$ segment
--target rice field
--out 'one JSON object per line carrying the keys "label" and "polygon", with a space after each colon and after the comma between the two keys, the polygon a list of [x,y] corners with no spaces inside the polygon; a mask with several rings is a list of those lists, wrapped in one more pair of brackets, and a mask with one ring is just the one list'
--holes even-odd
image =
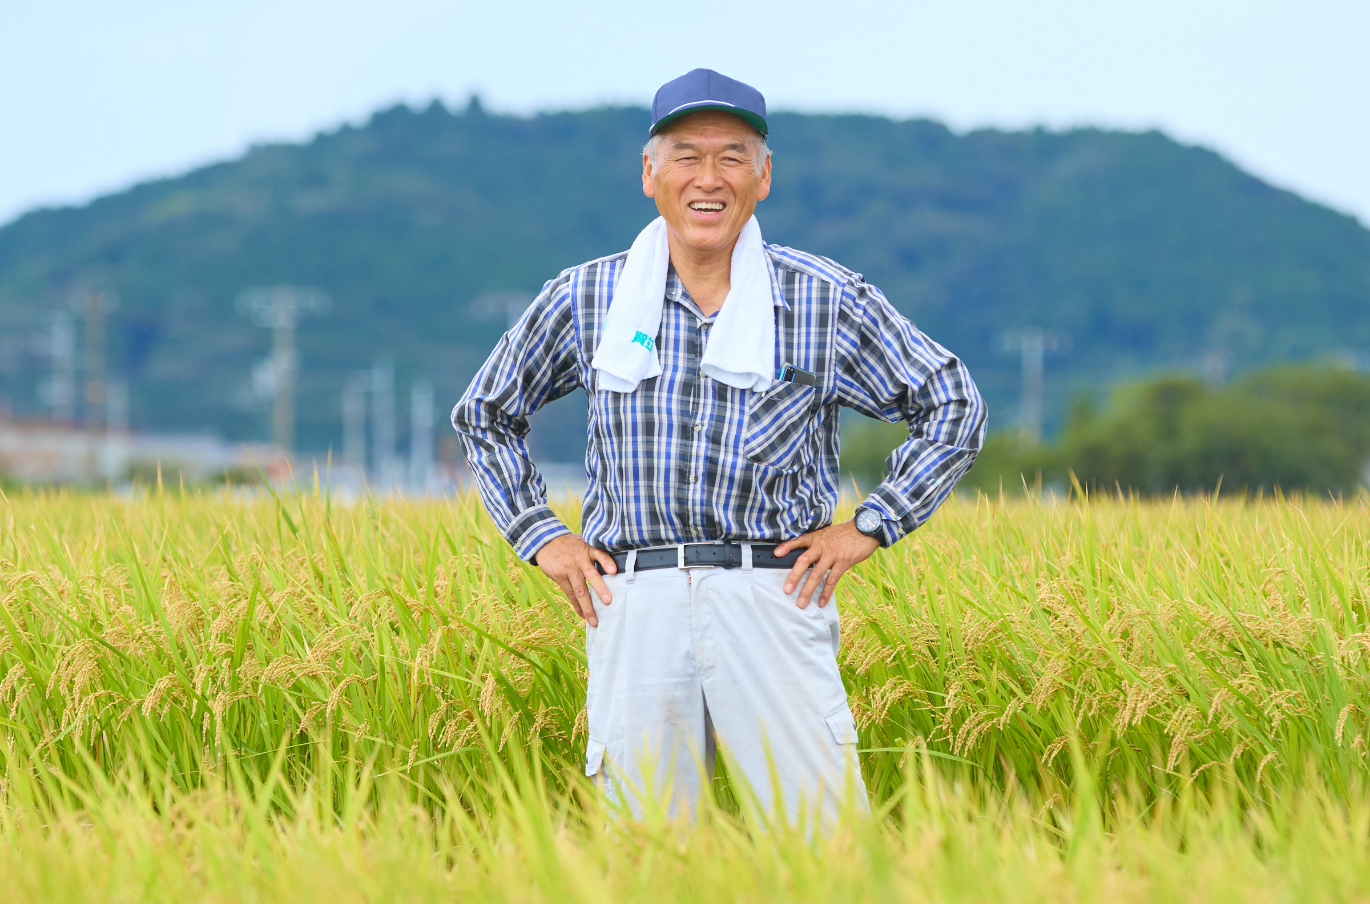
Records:
{"label": "rice field", "polygon": [[850,815],[829,832],[741,817],[746,791],[719,774],[708,810],[692,825],[652,812],[639,822],[609,812],[579,770],[585,744],[583,635],[578,621],[541,573],[513,557],[472,496],[446,501],[367,500],[345,505],[317,493],[262,498],[164,491],[136,499],[34,491],[0,497],[0,868],[9,901],[124,900],[545,901],[1370,900],[1370,682],[1370,512],[1365,501],[1088,499],[1050,505],[1022,499],[954,499],[916,536],[863,564],[838,590],[843,623],[841,663],[857,720],[873,818]]}

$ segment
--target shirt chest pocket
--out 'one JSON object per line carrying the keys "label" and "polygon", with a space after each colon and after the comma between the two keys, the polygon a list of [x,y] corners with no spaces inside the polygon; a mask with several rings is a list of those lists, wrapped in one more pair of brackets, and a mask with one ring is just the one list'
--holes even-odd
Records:
{"label": "shirt chest pocket", "polygon": [[791,383],[781,383],[762,393],[754,393],[748,402],[746,424],[743,440],[745,457],[754,463],[783,470],[795,470],[804,460],[804,453],[813,439],[818,396],[814,387]]}

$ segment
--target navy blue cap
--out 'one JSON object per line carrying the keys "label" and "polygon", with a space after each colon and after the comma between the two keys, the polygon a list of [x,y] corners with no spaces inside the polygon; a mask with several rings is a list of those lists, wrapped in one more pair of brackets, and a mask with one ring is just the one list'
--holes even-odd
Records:
{"label": "navy blue cap", "polygon": [[706,110],[718,110],[731,113],[740,117],[764,136],[769,132],[766,122],[766,104],[762,94],[750,86],[709,69],[697,68],[663,85],[656,93],[652,107],[652,124],[648,135],[654,135],[668,124],[690,113]]}

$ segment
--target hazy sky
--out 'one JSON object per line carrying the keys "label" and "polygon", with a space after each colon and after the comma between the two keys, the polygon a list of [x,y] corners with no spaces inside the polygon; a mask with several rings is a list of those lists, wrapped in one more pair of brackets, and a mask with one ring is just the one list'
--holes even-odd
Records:
{"label": "hazy sky", "polygon": [[[458,106],[477,90],[491,109],[522,113],[614,102],[648,103],[658,84],[697,65],[715,68],[756,85],[775,109],[933,116],[957,127],[1097,124],[1132,129],[1157,127],[1184,141],[1209,145],[1268,180],[1370,221],[1370,0],[1062,2],[749,2],[497,2],[313,0],[126,0],[122,2],[0,1],[0,223],[40,204],[78,203],[138,181],[239,154],[254,141],[303,138],[400,100],[423,104],[435,96]],[[784,136],[776,133],[777,175],[783,176]]]}

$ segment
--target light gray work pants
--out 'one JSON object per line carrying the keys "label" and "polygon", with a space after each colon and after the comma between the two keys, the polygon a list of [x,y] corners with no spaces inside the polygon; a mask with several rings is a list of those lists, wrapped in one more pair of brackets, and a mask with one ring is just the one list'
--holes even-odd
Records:
{"label": "light gray work pants", "polygon": [[613,601],[608,607],[592,596],[599,627],[585,627],[589,673],[587,703],[589,737],[585,774],[598,777],[608,794],[624,793],[633,812],[641,816],[640,794],[669,802],[672,811],[693,813],[703,784],[711,779],[716,745],[723,750],[733,781],[744,779],[763,815],[823,821],[835,814],[848,791],[863,812],[869,806],[856,757],[857,734],[837,665],[839,626],[836,602],[797,608],[797,593],[782,592],[787,570],[743,569],[661,569],[638,572],[628,569],[604,579]]}

